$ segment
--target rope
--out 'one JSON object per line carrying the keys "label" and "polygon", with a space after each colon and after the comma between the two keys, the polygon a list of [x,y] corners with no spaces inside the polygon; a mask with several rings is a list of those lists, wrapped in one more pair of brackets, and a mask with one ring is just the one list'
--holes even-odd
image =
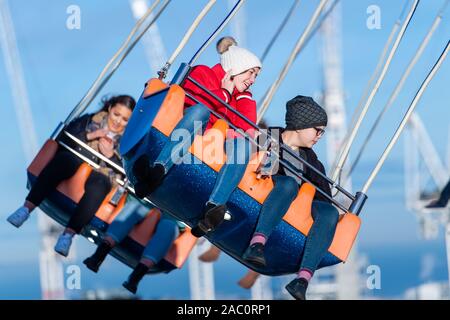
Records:
{"label": "rope", "polygon": [[226,17],[214,32],[210,36],[190,60],[189,65],[193,65],[197,59],[209,45],[215,38],[223,29],[239,10],[243,4],[245,0],[239,0]]}
{"label": "rope", "polygon": [[[133,37],[144,23],[147,18],[148,18],[160,1],[161,0],[156,0],[143,17],[139,19],[135,26],[130,33],[125,41],[119,49],[109,61],[87,92],[74,108],[66,119],[64,123],[67,124],[84,112],[103,87],[107,82],[123,60],[130,51],[126,47],[133,47],[157,19],[167,6],[171,0],[165,0],[165,1],[161,8],[153,18],[145,27],[143,31],[138,35],[136,39],[132,42]],[[114,65],[110,71],[111,67],[118,58],[119,62]],[[119,59],[120,55],[125,51],[123,58]]]}
{"label": "rope", "polygon": [[292,16],[296,8],[299,4],[301,0],[295,0],[295,1],[288,12],[288,13],[285,17],[273,36],[268,45],[264,51],[261,57],[261,62],[264,62],[265,59],[270,50],[278,37],[286,25],[289,20]]}
{"label": "rope", "polygon": [[336,168],[335,168],[332,176],[332,180],[336,180],[348,156],[349,152],[357,133],[366,114],[373,100],[373,99],[386,75],[393,58],[412,18],[420,1],[421,0],[415,0],[413,5],[410,10],[406,19],[403,24],[401,29],[396,39],[381,73],[379,76],[377,81],[369,96],[361,113],[354,127],[350,133],[349,139],[346,142],[342,152],[339,157]]}
{"label": "rope", "polygon": [[410,62],[407,68],[402,77],[396,86],[388,101],[375,121],[362,145],[353,163],[351,164],[348,175],[351,174],[358,163],[366,147],[372,136],[379,124],[384,115],[390,108],[397,97],[399,93],[403,87],[405,82],[409,76],[412,70],[422,55],[430,40],[435,31],[440,24],[442,20],[442,14],[444,11],[450,0],[447,0],[435,19],[429,31],[424,38],[421,43],[415,55]]}
{"label": "rope", "polygon": [[201,21],[206,15],[212,7],[216,2],[216,0],[210,0],[197,17],[192,24],[188,30],[185,34],[177,48],[174,51],[162,69],[158,72],[160,81],[165,78],[170,67],[173,63],[176,58],[185,46],[200,23]]}
{"label": "rope", "polygon": [[320,14],[328,0],[321,0],[305,30],[297,42],[292,52],[287,61],[280,74],[276,80],[268,90],[258,111],[258,115],[257,122],[260,122],[270,103],[275,93],[287,74],[287,73],[299,52],[304,46],[306,42],[308,34],[309,34],[317,20]]}
{"label": "rope", "polygon": [[428,85],[436,73],[439,69],[446,57],[450,48],[450,41],[448,41],[447,44],[439,58],[429,73],[416,94],[405,115],[391,140],[383,153],[369,177],[364,186],[362,192],[366,194],[368,189],[372,184],[374,179],[379,172],[387,157],[398,140],[408,121],[421,98]]}

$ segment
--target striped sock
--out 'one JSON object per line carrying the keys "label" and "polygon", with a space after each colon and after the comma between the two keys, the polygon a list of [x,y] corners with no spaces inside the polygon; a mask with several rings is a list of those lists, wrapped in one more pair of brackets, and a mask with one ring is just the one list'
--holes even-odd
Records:
{"label": "striped sock", "polygon": [[300,269],[300,271],[298,273],[297,278],[302,278],[308,281],[309,282],[313,275],[313,272],[307,269]]}
{"label": "striped sock", "polygon": [[265,245],[266,241],[266,236],[263,234],[259,233],[255,233],[252,238],[250,244],[250,246],[256,243],[260,243],[264,245]]}

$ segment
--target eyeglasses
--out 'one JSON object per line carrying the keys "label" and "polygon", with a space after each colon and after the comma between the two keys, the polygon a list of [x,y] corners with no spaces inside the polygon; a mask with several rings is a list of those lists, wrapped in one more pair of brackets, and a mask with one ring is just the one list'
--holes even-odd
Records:
{"label": "eyeglasses", "polygon": [[316,131],[316,136],[320,137],[321,136],[325,133],[325,130],[320,128],[314,127],[313,127]]}

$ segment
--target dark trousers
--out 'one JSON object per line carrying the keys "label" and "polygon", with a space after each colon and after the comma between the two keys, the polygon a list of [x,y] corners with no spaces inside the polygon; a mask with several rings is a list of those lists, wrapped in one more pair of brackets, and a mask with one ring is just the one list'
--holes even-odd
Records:
{"label": "dark trousers", "polygon": [[[26,199],[38,207],[41,203],[62,181],[72,177],[83,162],[83,161],[68,151],[64,150],[59,150],[51,161],[46,166],[38,177],[35,184],[31,189]],[[83,227],[88,224],[95,214],[106,196],[110,191],[112,186],[108,178],[103,174],[93,171],[87,180],[85,186],[85,192],[69,221],[67,227],[73,229],[76,233],[80,233]]]}

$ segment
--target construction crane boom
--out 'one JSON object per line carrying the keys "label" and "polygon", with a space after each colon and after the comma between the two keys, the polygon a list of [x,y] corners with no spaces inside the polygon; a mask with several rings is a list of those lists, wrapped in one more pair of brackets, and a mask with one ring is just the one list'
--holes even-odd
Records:
{"label": "construction crane boom", "polygon": [[[25,82],[24,75],[12,20],[8,5],[7,0],[0,0],[0,40],[7,72],[10,84],[16,118],[19,128],[21,140],[21,144],[24,151],[27,163],[30,163],[38,151],[38,142]],[[64,279],[62,262],[58,255],[53,251],[53,246],[56,241],[57,232],[60,231],[60,227],[37,209],[38,217],[38,225],[41,236],[41,240],[39,256],[40,276],[41,291],[42,299],[64,299]]]}

